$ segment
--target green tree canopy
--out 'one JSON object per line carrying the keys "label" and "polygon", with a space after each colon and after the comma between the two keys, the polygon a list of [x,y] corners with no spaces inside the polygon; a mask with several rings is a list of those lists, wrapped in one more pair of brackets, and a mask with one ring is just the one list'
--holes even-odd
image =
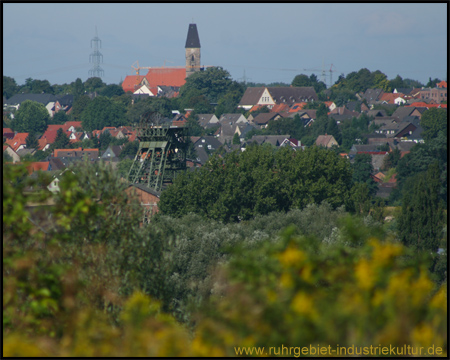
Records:
{"label": "green tree canopy", "polygon": [[271,146],[261,146],[256,145],[248,147],[244,152],[234,152],[226,155],[224,159],[213,155],[207,164],[194,172],[181,175],[161,194],[159,206],[162,213],[177,216],[194,212],[206,217],[226,222],[250,219],[257,214],[267,214],[273,211],[286,211],[291,208],[302,208],[311,203],[320,203],[325,200],[334,208],[343,205],[348,201],[351,184],[351,172],[349,163],[333,152],[323,148],[313,147],[297,152],[284,148],[276,150]]}
{"label": "green tree canopy", "polygon": [[36,133],[42,133],[46,130],[48,122],[50,118],[49,114],[47,110],[43,104],[30,100],[26,100],[22,102],[11,123],[12,129],[19,132],[28,132],[33,131]]}
{"label": "green tree canopy", "polygon": [[120,103],[103,96],[96,96],[87,106],[81,115],[81,119],[83,127],[86,131],[100,130],[107,126],[115,126],[126,125],[127,123],[125,115],[126,108]]}
{"label": "green tree canopy", "polygon": [[50,148],[51,150],[58,149],[63,149],[70,148],[70,140],[68,136],[61,127],[57,131],[57,135],[54,142],[51,144]]}
{"label": "green tree canopy", "polygon": [[446,135],[448,126],[447,123],[447,110],[445,109],[432,108],[425,111],[422,115],[420,124],[424,130],[422,135],[425,141],[427,142],[431,141],[436,138],[439,132],[441,132]]}
{"label": "green tree canopy", "polygon": [[19,88],[14,78],[3,75],[3,96],[4,96],[8,99],[12,96],[16,94]]}
{"label": "green tree canopy", "polygon": [[218,103],[221,98],[230,91],[239,91],[242,87],[242,85],[232,80],[229,72],[220,67],[211,67],[203,71],[196,72],[188,77],[185,84],[180,88],[180,104],[182,104],[183,108],[193,108],[192,99],[200,96],[204,96],[208,103]]}
{"label": "green tree canopy", "polygon": [[69,120],[69,118],[65,111],[61,110],[52,115],[54,116],[52,118],[51,116],[48,122],[49,126],[51,124],[60,125],[58,124],[63,124]]}
{"label": "green tree canopy", "polygon": [[30,131],[27,138],[26,139],[26,145],[27,149],[37,149],[37,148],[39,145],[39,143],[36,135],[34,131]]}
{"label": "green tree canopy", "polygon": [[404,191],[401,215],[398,220],[399,235],[402,242],[407,245],[413,245],[419,250],[428,250],[434,252],[438,251],[439,242],[442,236],[444,216],[440,198],[440,174],[438,162],[434,161],[428,168],[426,172],[420,173],[409,179],[410,186],[405,186]]}

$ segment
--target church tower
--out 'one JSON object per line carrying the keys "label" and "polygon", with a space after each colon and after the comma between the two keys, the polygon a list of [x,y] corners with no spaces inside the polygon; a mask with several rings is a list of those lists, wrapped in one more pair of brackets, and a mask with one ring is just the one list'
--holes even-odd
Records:
{"label": "church tower", "polygon": [[200,70],[200,42],[199,38],[196,24],[189,24],[189,26],[185,48],[186,50],[186,78],[195,72]]}

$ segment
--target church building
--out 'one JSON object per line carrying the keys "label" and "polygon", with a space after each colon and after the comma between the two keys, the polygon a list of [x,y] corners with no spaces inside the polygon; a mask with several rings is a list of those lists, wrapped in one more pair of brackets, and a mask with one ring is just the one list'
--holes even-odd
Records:
{"label": "church building", "polygon": [[200,63],[201,56],[200,49],[200,42],[196,24],[189,24],[185,47],[185,51],[186,67],[152,67],[148,69],[148,73],[144,76],[139,74],[126,76],[122,84],[123,92],[130,92],[138,94],[143,94],[147,93],[151,96],[156,96],[161,92],[163,87],[170,87],[176,89],[184,85],[187,77],[198,71],[202,70]]}

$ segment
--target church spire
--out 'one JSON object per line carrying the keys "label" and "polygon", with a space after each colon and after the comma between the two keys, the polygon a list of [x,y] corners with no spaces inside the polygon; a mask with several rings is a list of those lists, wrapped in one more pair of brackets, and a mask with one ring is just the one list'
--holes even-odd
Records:
{"label": "church spire", "polygon": [[200,42],[199,38],[196,24],[191,23],[189,25],[185,48],[200,48]]}
{"label": "church spire", "polygon": [[189,26],[188,31],[185,48],[186,52],[185,51],[186,57],[186,78],[194,73],[201,70],[200,64],[200,42],[199,38],[196,24],[192,23]]}

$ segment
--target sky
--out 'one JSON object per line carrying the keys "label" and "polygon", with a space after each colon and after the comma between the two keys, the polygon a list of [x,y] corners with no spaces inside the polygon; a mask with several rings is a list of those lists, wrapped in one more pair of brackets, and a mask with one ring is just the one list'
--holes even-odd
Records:
{"label": "sky", "polygon": [[380,70],[391,80],[397,76],[417,80],[426,84],[429,78],[447,79],[447,3],[258,3],[46,3],[3,3],[3,75],[13,77],[20,86],[27,78],[47,80],[52,84],[70,83],[79,78],[86,81],[94,64],[89,62],[95,43],[91,41],[97,34],[101,42],[100,52],[103,56],[101,67],[104,71],[103,81],[108,84],[118,84],[127,76],[135,73],[131,66],[137,61],[144,67],[185,66],[185,45],[189,23],[197,24],[201,47],[201,64],[207,66],[220,66],[229,72],[233,80],[262,83],[284,82],[290,84],[296,75],[314,73],[322,80],[322,74],[326,75],[326,84],[336,81],[340,75],[366,68],[371,71]]}

